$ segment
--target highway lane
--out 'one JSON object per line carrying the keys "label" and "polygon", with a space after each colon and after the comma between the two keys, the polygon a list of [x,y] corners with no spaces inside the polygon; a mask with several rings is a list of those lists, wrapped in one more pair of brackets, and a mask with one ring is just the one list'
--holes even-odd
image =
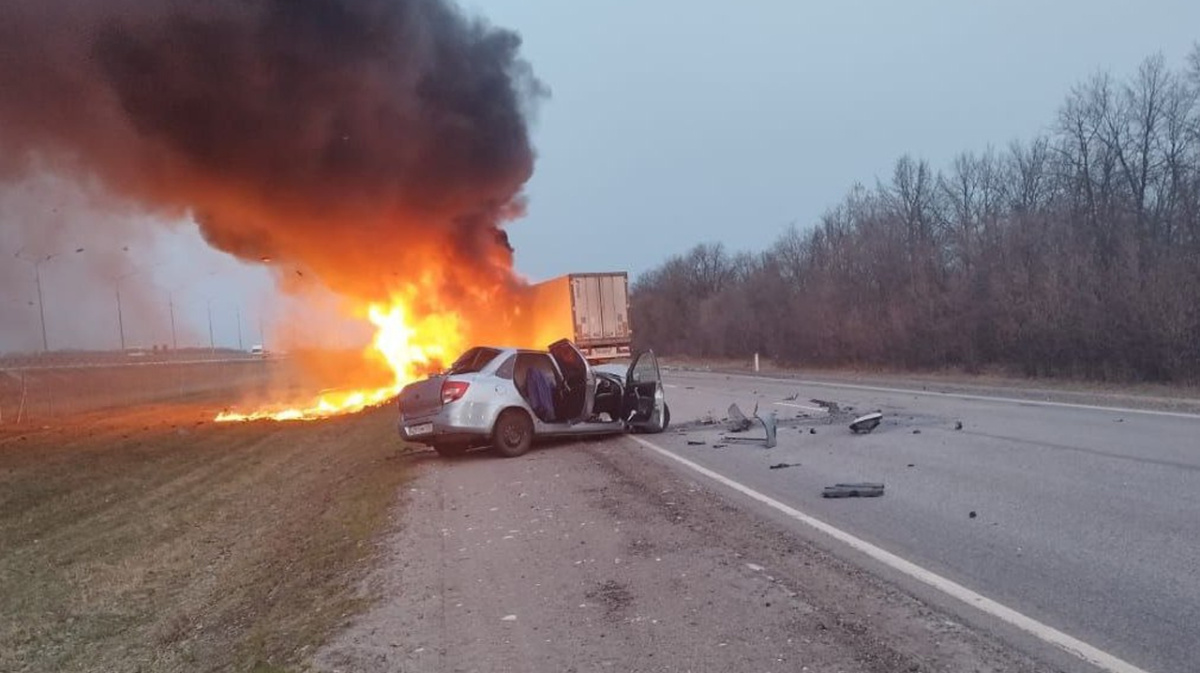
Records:
{"label": "highway lane", "polygon": [[[1200,648],[1200,416],[990,399],[985,395],[958,396],[697,372],[668,372],[668,392],[675,423],[708,416],[723,417],[730,401],[749,412],[756,402],[787,420],[806,413],[802,428],[782,428],[774,450],[735,445],[713,449],[720,436],[716,428],[694,428],[651,438],[654,443],[1145,669],[1160,672],[1198,670]],[[833,425],[810,399],[833,400],[858,412],[883,410],[886,422],[871,435],[853,436],[842,419]],[[885,481],[888,493],[881,499],[827,500],[820,497],[822,486],[845,480]],[[800,462],[801,466],[770,471],[769,464]]]}

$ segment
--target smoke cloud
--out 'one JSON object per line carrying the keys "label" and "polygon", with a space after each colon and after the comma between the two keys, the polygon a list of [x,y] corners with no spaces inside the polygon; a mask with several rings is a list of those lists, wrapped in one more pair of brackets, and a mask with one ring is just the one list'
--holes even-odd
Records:
{"label": "smoke cloud", "polygon": [[282,281],[299,282],[313,275],[337,294],[376,300],[401,283],[435,284],[441,298],[512,284],[512,255],[502,226],[523,210],[521,191],[535,164],[526,123],[545,91],[519,53],[520,36],[463,14],[454,4],[438,0],[5,0],[0,30],[0,180],[22,178],[39,169],[98,180],[113,194],[168,218],[191,214],[209,243],[242,259],[271,264]]}

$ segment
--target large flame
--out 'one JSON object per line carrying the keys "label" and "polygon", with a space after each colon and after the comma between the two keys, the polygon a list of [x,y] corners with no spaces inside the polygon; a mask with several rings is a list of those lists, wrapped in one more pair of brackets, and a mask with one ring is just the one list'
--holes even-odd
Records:
{"label": "large flame", "polygon": [[365,314],[377,331],[365,356],[387,365],[391,372],[392,383],[384,387],[328,392],[300,405],[276,405],[247,413],[223,412],[215,418],[219,422],[265,420],[286,421],[306,421],[359,412],[384,403],[395,397],[405,385],[426,375],[462,352],[466,346],[463,326],[458,314],[433,312],[419,317],[413,315],[411,298],[398,293],[393,295],[387,304],[370,304]]}

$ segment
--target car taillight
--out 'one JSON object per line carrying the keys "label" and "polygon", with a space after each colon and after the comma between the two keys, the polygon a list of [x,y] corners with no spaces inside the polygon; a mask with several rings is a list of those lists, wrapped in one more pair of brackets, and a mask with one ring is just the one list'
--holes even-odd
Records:
{"label": "car taillight", "polygon": [[441,390],[441,398],[443,404],[447,404],[463,397],[469,388],[469,383],[460,381],[452,381],[448,380],[443,382]]}

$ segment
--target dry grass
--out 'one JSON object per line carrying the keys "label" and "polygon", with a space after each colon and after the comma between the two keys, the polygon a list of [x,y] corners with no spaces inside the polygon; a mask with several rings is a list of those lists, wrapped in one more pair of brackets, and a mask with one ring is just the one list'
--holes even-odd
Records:
{"label": "dry grass", "polygon": [[315,424],[255,424],[218,426],[200,421],[210,412],[175,408],[132,411],[121,417],[31,431],[0,429],[0,671],[146,671],[285,670],[296,665],[347,615],[361,608],[356,586],[405,475],[389,410]]}

